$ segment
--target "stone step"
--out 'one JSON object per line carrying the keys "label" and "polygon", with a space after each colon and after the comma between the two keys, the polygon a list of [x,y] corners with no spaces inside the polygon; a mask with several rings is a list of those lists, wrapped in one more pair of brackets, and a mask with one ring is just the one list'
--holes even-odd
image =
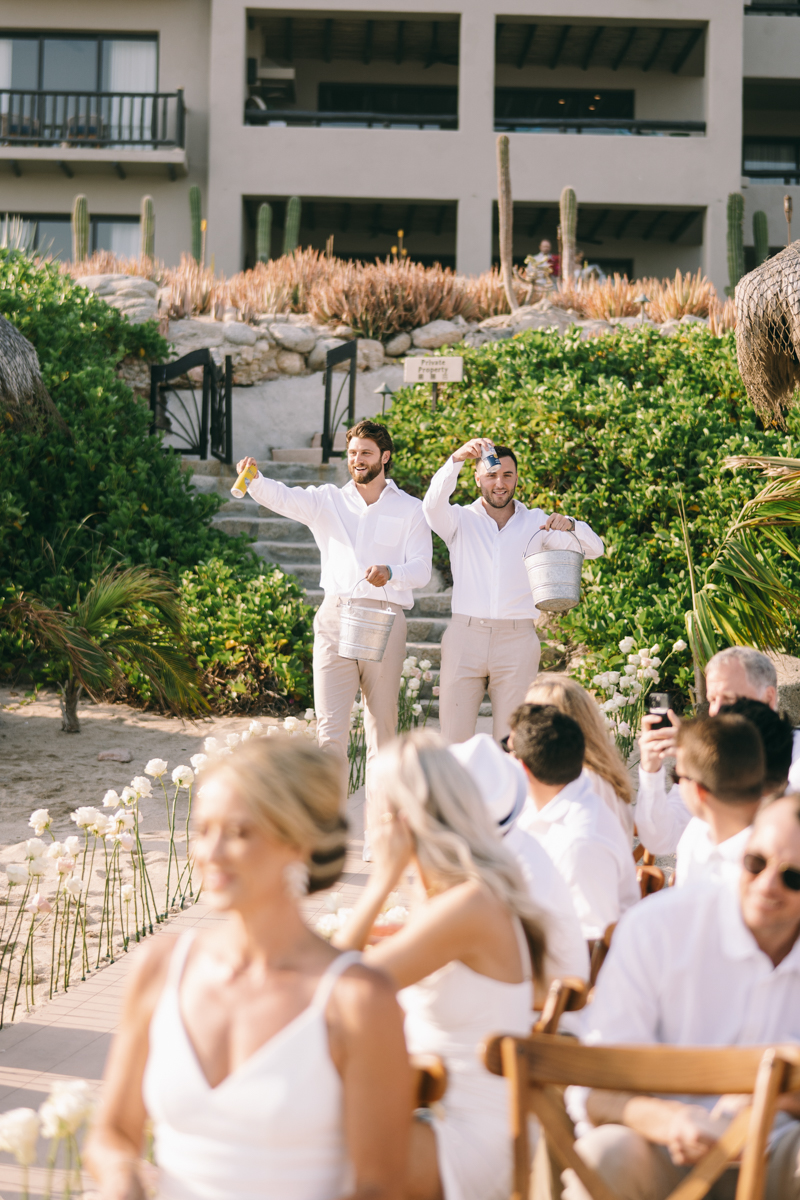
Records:
{"label": "stone step", "polygon": [[439,668],[441,660],[441,647],[440,643],[428,642],[418,642],[408,639],[406,645],[406,653],[417,658],[418,664],[422,661],[428,660],[434,666]]}
{"label": "stone step", "polygon": [[315,547],[319,559],[319,551],[309,528],[297,522],[282,517],[261,517],[225,516],[214,517],[212,524],[230,536],[245,534],[259,541],[305,543]]}
{"label": "stone step", "polygon": [[288,564],[315,564],[318,583],[320,568],[320,550],[314,541],[294,542],[274,540],[259,540],[253,544],[253,548],[260,556],[276,562],[285,570],[289,569]]}
{"label": "stone step", "polygon": [[452,591],[450,589],[441,592],[415,593],[414,604],[411,610],[407,613],[407,617],[418,618],[449,618],[451,614]]}
{"label": "stone step", "polygon": [[407,617],[408,638],[416,642],[440,643],[443,635],[448,625],[449,621],[430,618]]}
{"label": "stone step", "polygon": [[[343,462],[316,465],[307,463],[279,463],[267,461],[259,463],[259,470],[264,477],[283,481],[293,486],[325,483],[344,484],[349,478],[346,466]],[[195,479],[213,477],[230,488],[230,482],[238,476],[235,466],[221,463],[214,459],[203,461],[183,457],[181,465],[184,471],[191,470]]]}
{"label": "stone step", "polygon": [[[294,575],[302,586],[306,588],[319,588],[320,568],[319,563],[298,562],[294,561],[277,564],[284,573]],[[274,558],[262,552],[262,548],[269,543],[255,543],[249,548],[266,561],[274,562]]]}

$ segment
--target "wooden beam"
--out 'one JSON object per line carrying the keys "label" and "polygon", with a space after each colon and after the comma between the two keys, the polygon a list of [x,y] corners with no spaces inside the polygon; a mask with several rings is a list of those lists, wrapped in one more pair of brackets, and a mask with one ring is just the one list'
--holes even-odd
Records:
{"label": "wooden beam", "polygon": [[171,182],[175,182],[177,177],[176,167],[174,163],[168,163],[167,165],[168,175]]}
{"label": "wooden beam", "polygon": [[588,232],[582,237],[578,236],[577,240],[584,241],[593,242],[611,211],[609,208],[602,210]]}
{"label": "wooden beam", "polygon": [[436,236],[440,236],[443,230],[443,227],[447,212],[447,208],[446,205],[441,205],[438,210],[435,227],[435,232]]}
{"label": "wooden beam", "polygon": [[618,70],[625,58],[632,45],[637,33],[637,29],[634,25],[629,31],[621,50],[612,65],[612,70]]}
{"label": "wooden beam", "polygon": [[21,169],[17,160],[10,160],[10,167],[13,174],[16,178],[20,178],[22,175]]}
{"label": "wooden beam", "polygon": [[114,168],[116,173],[120,180],[125,180],[127,176],[123,166],[120,162],[114,162]]}
{"label": "wooden beam", "polygon": [[404,55],[404,36],[405,22],[401,19],[398,23],[397,40],[395,58],[395,62],[399,65],[402,63]]}
{"label": "wooden beam", "polygon": [[372,58],[372,52],[374,25],[374,20],[367,20],[365,27],[365,34],[363,56],[362,60],[365,65],[369,65]]}
{"label": "wooden beam", "polygon": [[623,217],[614,235],[615,239],[620,240],[630,224],[638,214],[639,210],[631,209]]}
{"label": "wooden beam", "polygon": [[649,72],[656,61],[669,31],[667,28],[663,28],[660,33],[657,39],[653,50],[641,69],[645,72]]}
{"label": "wooden beam", "polygon": [[675,60],[671,69],[673,74],[678,74],[684,65],[702,36],[704,31],[702,27],[691,31],[684,45]]}
{"label": "wooden beam", "polygon": [[380,226],[382,210],[382,204],[376,204],[373,208],[371,230],[370,236],[374,238],[377,237],[380,231]]}
{"label": "wooden beam", "polygon": [[547,211],[546,207],[540,207],[537,211],[534,219],[528,229],[528,235],[530,238],[534,238],[544,220]]}
{"label": "wooden beam", "polygon": [[352,213],[352,207],[350,203],[345,203],[343,206],[343,213],[341,227],[341,231],[345,232],[349,231]]}
{"label": "wooden beam", "polygon": [[68,163],[64,161],[60,161],[58,165],[68,179],[74,178],[74,173]]}
{"label": "wooden beam", "polygon": [[330,64],[332,57],[333,19],[329,18],[324,21],[323,42],[323,61]]}
{"label": "wooden beam", "polygon": [[664,210],[658,212],[653,220],[643,234],[643,240],[649,240],[652,236],[661,219],[667,215]]}
{"label": "wooden beam", "polygon": [[413,226],[413,222],[416,215],[416,205],[412,204],[408,206],[405,219],[404,230],[405,235],[410,234]]}
{"label": "wooden beam", "polygon": [[700,214],[699,210],[692,210],[684,215],[668,238],[671,243],[677,242],[682,235],[688,230]]}
{"label": "wooden beam", "polygon": [[316,229],[316,218],[315,205],[313,201],[307,201],[303,207],[303,215],[307,228],[313,231]]}
{"label": "wooden beam", "polygon": [[428,54],[428,58],[425,64],[425,69],[428,69],[438,61],[439,57],[438,37],[439,25],[437,21],[432,21],[432,32],[430,45]]}
{"label": "wooden beam", "polygon": [[284,30],[284,57],[289,63],[293,63],[293,18],[290,16],[285,19]]}
{"label": "wooden beam", "polygon": [[602,35],[605,31],[605,26],[598,26],[594,31],[589,41],[585,55],[581,65],[584,71],[588,70],[591,60],[593,54]]}
{"label": "wooden beam", "polygon": [[567,39],[572,27],[569,24],[562,27],[559,37],[557,41],[555,50],[549,64],[550,69],[553,70],[558,66]]}
{"label": "wooden beam", "polygon": [[517,65],[517,69],[522,69],[535,39],[537,28],[537,24],[530,24],[527,29],[522,49],[518,58]]}

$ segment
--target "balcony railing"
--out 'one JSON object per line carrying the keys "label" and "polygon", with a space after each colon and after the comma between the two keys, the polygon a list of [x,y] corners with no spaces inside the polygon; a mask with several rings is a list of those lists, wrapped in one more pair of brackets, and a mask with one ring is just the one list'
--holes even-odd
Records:
{"label": "balcony railing", "polygon": [[742,174],[754,180],[766,183],[795,184],[800,182],[800,138],[775,138],[751,136],[745,139],[743,147]]}
{"label": "balcony railing", "polygon": [[332,112],[328,111],[310,111],[245,108],[245,124],[267,126],[304,126],[317,127],[326,126],[344,128],[381,128],[385,129],[406,128],[429,130],[456,130],[459,118],[454,114],[406,114],[351,111]]}
{"label": "balcony railing", "polygon": [[707,124],[703,121],[676,121],[618,118],[593,118],[495,117],[494,128],[498,132],[567,133],[586,133],[628,135],[657,135],[688,136],[694,134],[705,135]]}
{"label": "balcony railing", "polygon": [[0,93],[0,144],[34,146],[138,148],[142,149],[185,148],[185,108],[182,88],[173,93],[41,91],[2,89]]}
{"label": "balcony railing", "polygon": [[800,0],[751,0],[751,3],[745,5],[744,10],[746,14],[796,15],[800,15]]}

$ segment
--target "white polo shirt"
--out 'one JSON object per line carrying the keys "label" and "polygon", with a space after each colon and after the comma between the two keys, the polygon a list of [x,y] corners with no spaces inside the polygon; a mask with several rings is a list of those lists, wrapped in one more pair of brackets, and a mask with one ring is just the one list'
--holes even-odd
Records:
{"label": "white polo shirt", "polygon": [[748,827],[731,837],[719,843],[713,841],[709,825],[700,818],[692,816],[679,840],[676,855],[676,873],[675,886],[679,887],[704,881],[719,882],[725,879],[737,884],[741,871],[741,861],[752,827]]}
{"label": "white polo shirt", "polygon": [[[434,476],[422,503],[428,524],[445,542],[449,549],[454,583],[452,605],[453,614],[496,620],[534,618],[541,615],[534,605],[523,557],[530,540],[546,522],[548,514],[539,508],[529,509],[518,500],[514,500],[514,513],[501,530],[487,513],[480,498],[469,506],[451,505],[449,501],[464,463],[454,463],[452,456]],[[586,523],[577,520],[574,533],[550,531],[539,540],[549,549],[581,549],[587,558],[600,557],[604,551],[603,542]],[[477,460],[469,460],[474,468]]]}
{"label": "white polo shirt", "polygon": [[618,819],[592,789],[588,779],[582,775],[565,787],[540,811],[529,798],[518,823],[522,829],[534,835],[542,844],[569,887],[584,938],[588,940],[602,937],[608,925],[616,922],[624,912],[641,898],[630,847]]}
{"label": "white polo shirt", "polygon": [[414,601],[412,589],[425,587],[431,576],[432,552],[431,532],[424,518],[421,501],[403,492],[390,478],[375,504],[367,505],[352,480],[341,488],[329,484],[316,487],[289,487],[279,481],[263,477],[259,472],[248,488],[249,495],[260,505],[309,526],[321,553],[321,585],[327,596],[353,596],[357,598],[383,599],[383,590],[365,582],[364,577],[369,566],[387,564],[392,569],[392,578],[386,586],[386,593],[389,600],[404,608],[412,608]]}

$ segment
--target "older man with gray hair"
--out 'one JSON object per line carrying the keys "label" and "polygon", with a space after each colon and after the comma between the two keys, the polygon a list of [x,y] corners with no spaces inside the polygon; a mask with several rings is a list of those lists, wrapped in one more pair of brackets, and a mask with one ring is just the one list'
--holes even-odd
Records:
{"label": "older man with gray hair", "polygon": [[[677,786],[667,792],[664,759],[675,755],[677,732],[681,720],[670,710],[671,728],[654,729],[661,716],[644,716],[642,723],[643,729],[640,739],[639,789],[635,813],[638,836],[647,849],[656,854],[673,854],[691,817]],[[709,716],[715,716],[724,707],[740,699],[757,700],[778,711],[778,684],[775,666],[768,656],[750,647],[732,646],[719,652],[710,659],[705,672]],[[789,776],[789,791],[800,791],[800,730],[794,730],[792,764]]]}

